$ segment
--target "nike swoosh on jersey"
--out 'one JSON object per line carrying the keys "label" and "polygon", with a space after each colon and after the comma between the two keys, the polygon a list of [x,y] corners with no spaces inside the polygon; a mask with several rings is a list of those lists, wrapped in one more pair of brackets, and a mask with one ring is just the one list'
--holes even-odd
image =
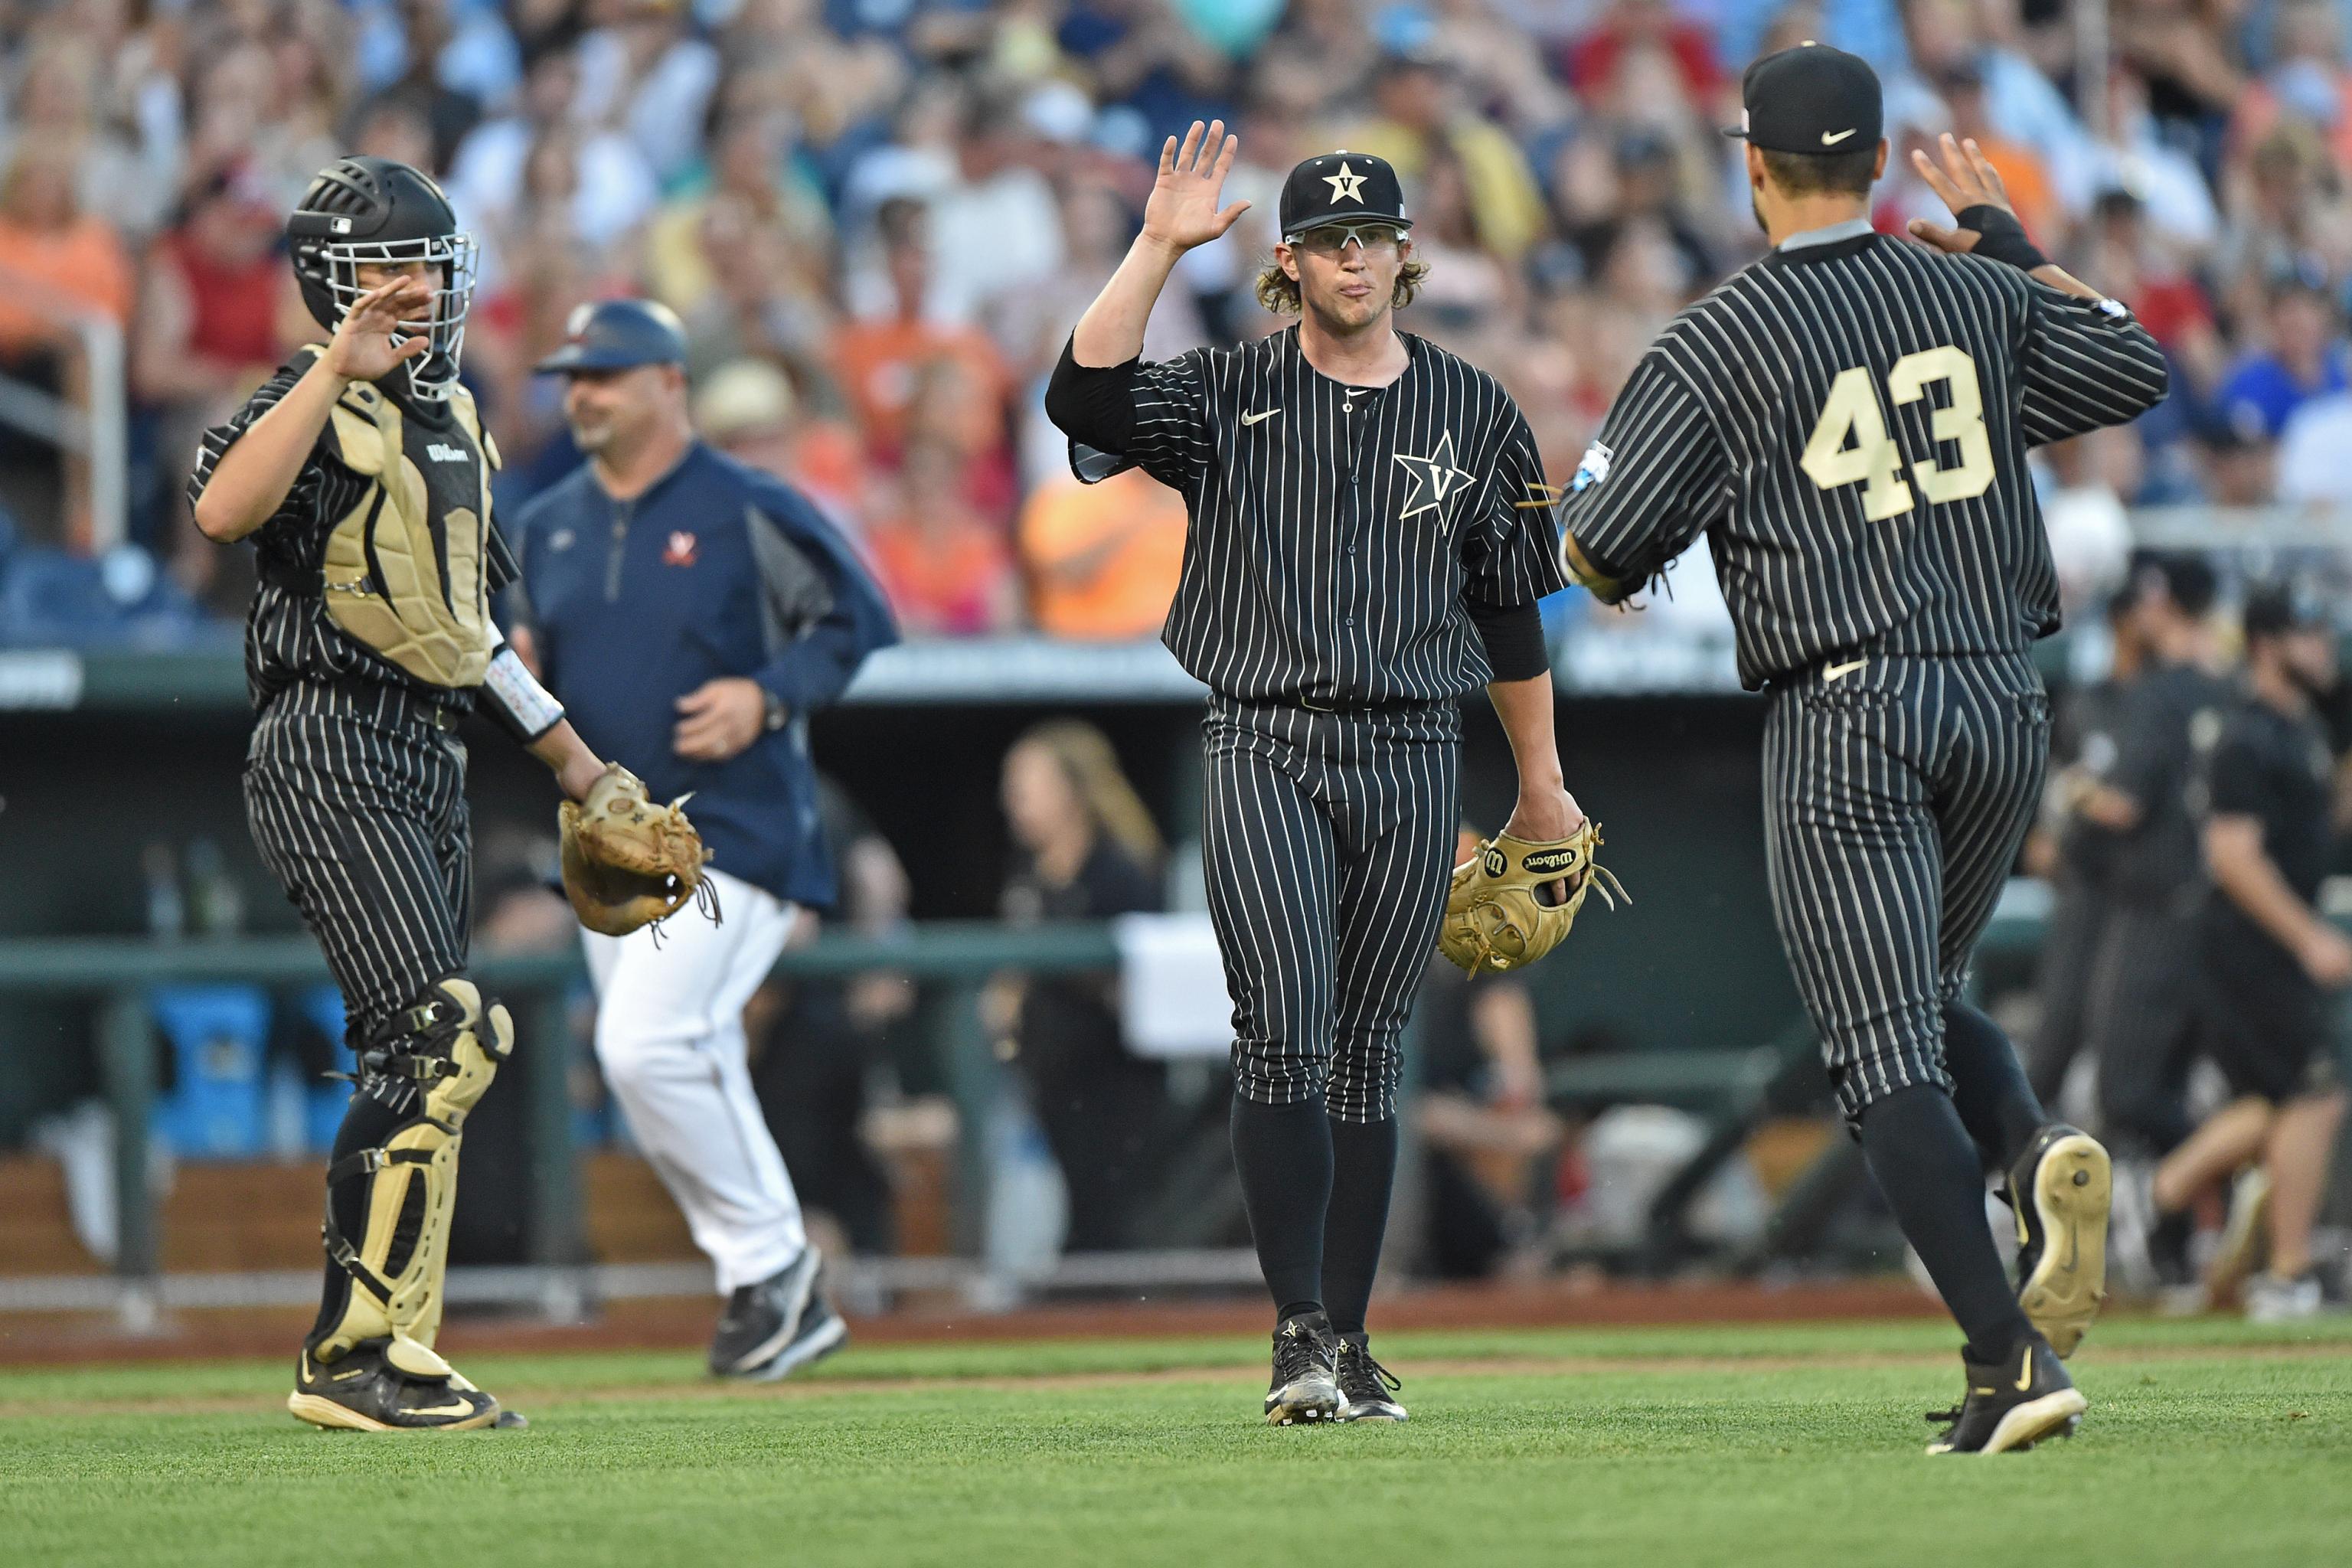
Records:
{"label": "nike swoosh on jersey", "polygon": [[1822,132],[1821,140],[1824,146],[1834,146],[1855,134],[1855,128],[1851,128],[1838,132]]}
{"label": "nike swoosh on jersey", "polygon": [[1276,407],[1252,414],[1244,414],[1241,417],[1241,424],[1244,426],[1252,426],[1278,415],[1282,410]]}
{"label": "nike swoosh on jersey", "polygon": [[1864,659],[1826,667],[1823,671],[1823,679],[1825,683],[1836,681],[1864,668],[1868,661]]}

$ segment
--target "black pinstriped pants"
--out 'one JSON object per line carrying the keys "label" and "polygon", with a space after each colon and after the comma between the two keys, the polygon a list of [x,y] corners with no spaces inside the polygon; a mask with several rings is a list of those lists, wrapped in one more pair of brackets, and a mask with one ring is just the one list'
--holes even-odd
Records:
{"label": "black pinstriped pants", "polygon": [[250,740],[244,778],[248,823],[257,847],[318,940],[345,1002],[348,1038],[356,1049],[436,982],[463,970],[468,950],[471,889],[470,819],[464,792],[466,753],[451,710],[392,687],[371,682],[334,686],[304,682],[278,694],[264,711]]}
{"label": "black pinstriped pants", "polygon": [[1319,1092],[1331,1117],[1358,1124],[1391,1118],[1401,1070],[1399,1038],[1433,950],[1450,878],[1458,816],[1459,710],[1452,701],[1329,711],[1212,697],[1203,727],[1206,754],[1204,858],[1209,906],[1234,1006],[1233,1060],[1238,1093],[1260,1104],[1293,1104]]}
{"label": "black pinstriped pants", "polygon": [[1960,995],[1969,962],[2038,806],[2049,742],[2050,702],[2029,658],[2021,656],[1873,658],[1831,679],[1848,661],[1836,659],[1776,685],[1767,725],[1765,769],[1768,870],[1775,918],[1805,1004],[1821,1037],[1842,1111],[1854,1122],[1868,1105],[1915,1084],[1953,1087],[1944,1061],[1942,1004]]}

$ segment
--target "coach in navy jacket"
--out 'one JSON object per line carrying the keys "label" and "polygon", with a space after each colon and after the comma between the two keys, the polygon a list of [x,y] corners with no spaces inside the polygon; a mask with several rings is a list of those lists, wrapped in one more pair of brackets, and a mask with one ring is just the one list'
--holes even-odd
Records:
{"label": "coach in navy jacket", "polygon": [[668,312],[636,300],[583,307],[564,346],[539,368],[566,374],[565,414],[589,462],[528,504],[515,531],[529,637],[544,681],[597,754],[626,760],[657,800],[694,793],[690,813],[719,869],[795,904],[824,908],[835,900],[835,877],[820,831],[806,715],[837,699],[868,653],[898,640],[885,598],[841,536],[797,490],[696,440],[688,417],[682,338]]}

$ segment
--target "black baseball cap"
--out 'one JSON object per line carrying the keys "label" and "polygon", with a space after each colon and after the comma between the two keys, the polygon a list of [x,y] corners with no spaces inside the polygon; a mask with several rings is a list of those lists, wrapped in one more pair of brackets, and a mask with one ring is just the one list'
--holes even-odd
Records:
{"label": "black baseball cap", "polygon": [[1858,56],[1811,41],[1758,58],[1746,69],[1742,84],[1743,113],[1741,125],[1723,133],[1772,152],[1821,154],[1874,148],[1883,136],[1883,96],[1879,80],[1869,64]]}
{"label": "black baseball cap", "polygon": [[568,320],[565,342],[534,367],[538,374],[626,369],[646,364],[682,363],[687,360],[685,332],[676,314],[658,301],[644,300],[613,300],[580,306]]}
{"label": "black baseball cap", "polygon": [[2315,601],[2288,582],[2272,582],[2256,585],[2248,593],[2242,612],[2242,628],[2247,639],[2287,635],[2296,631],[2324,628],[2326,620]]}
{"label": "black baseball cap", "polygon": [[1401,184],[1392,165],[1380,157],[1341,150],[1298,163],[1286,180],[1278,205],[1279,227],[1285,239],[1311,229],[1342,223],[1381,222],[1403,230],[1412,226],[1404,213]]}

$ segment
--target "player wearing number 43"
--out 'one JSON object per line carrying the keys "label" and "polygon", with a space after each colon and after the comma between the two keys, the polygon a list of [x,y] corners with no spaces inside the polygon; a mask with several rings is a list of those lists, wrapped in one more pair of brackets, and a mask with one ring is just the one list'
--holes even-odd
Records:
{"label": "player wearing number 43", "polygon": [[[1967,1336],[1968,1392],[1933,1452],[2001,1452],[2072,1430],[2085,1406],[2059,1362],[2082,1339],[2102,1297],[2109,1162],[2095,1141],[2047,1121],[2006,1037],[1961,997],[1968,963],[2040,800],[2050,707],[2027,650],[2059,624],[2055,576],[2026,466],[2029,447],[2134,418],[2164,397],[2168,373],[2158,346],[2125,309],[2044,260],[2009,209],[1997,172],[1975,146],[1947,136],[1914,167],[1955,215],[1954,227],[1914,222],[1915,245],[1872,232],[1869,191],[1886,163],[1879,82],[1859,58],[1810,44],[1757,60],[1743,79],[1745,163],[1758,218],[1774,248],[1670,322],[1629,378],[1561,505],[1563,564],[1604,600],[1623,600],[1705,532],[1736,625],[1742,681],[1771,691],[1766,744],[1768,870],[1775,916],[1841,1103],[1888,1203]],[[2004,1173],[2023,1253],[2014,1294],[1981,1220],[1987,1171]]]}
{"label": "player wearing number 43", "polygon": [[709,1350],[713,1373],[755,1380],[777,1379],[839,1346],[846,1332],[825,1299],[794,1190],[751,1086],[741,1011],[781,952],[801,909],[831,904],[835,879],[819,829],[807,715],[837,698],[868,653],[897,639],[889,609],[845,542],[799,492],[696,441],[688,421],[684,337],[673,315],[649,301],[613,300],[582,308],[541,372],[564,377],[564,414],[588,462],[522,510],[515,536],[525,600],[516,638],[583,731],[635,761],[656,799],[690,795],[722,918],[607,935],[585,910],[583,941],[598,999],[595,1052],[633,1135],[681,1207],[727,1300]]}

